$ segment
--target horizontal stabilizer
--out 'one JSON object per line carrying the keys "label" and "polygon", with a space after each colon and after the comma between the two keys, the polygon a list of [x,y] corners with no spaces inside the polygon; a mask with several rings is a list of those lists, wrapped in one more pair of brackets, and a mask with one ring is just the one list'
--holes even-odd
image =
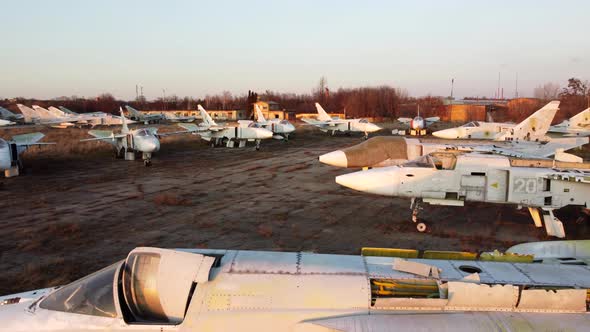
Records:
{"label": "horizontal stabilizer", "polygon": [[13,142],[20,146],[33,145],[35,144],[42,139],[45,135],[41,133],[37,132],[36,133],[32,133],[17,135],[13,136],[12,139]]}
{"label": "horizontal stabilizer", "polygon": [[424,120],[428,123],[432,123],[440,121],[440,117],[429,117]]}
{"label": "horizontal stabilizer", "polygon": [[397,119],[399,122],[404,123],[409,123],[413,120],[411,118],[401,117]]}

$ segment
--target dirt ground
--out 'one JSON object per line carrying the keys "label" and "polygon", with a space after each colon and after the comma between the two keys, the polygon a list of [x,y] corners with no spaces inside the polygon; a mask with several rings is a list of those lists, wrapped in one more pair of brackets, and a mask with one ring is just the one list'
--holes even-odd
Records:
{"label": "dirt ground", "polygon": [[[67,283],[125,257],[130,250],[138,246],[219,248],[300,251],[348,254],[358,254],[362,246],[477,251],[507,248],[516,243],[549,239],[543,229],[535,228],[526,210],[517,210],[511,206],[472,204],[462,207],[445,207],[427,206],[420,216],[431,226],[426,234],[418,233],[410,220],[409,200],[366,195],[341,187],[335,183],[334,177],[352,171],[323,165],[318,160],[318,155],[361,142],[359,136],[331,137],[314,128],[301,126],[292,140],[263,142],[261,151],[255,151],[251,145],[244,149],[212,148],[195,136],[179,136],[163,138],[161,151],[154,157],[152,167],[146,168],[141,161],[115,160],[108,145],[100,143],[76,143],[87,136],[84,129],[43,129],[47,134],[45,141],[58,141],[59,145],[27,151],[23,156],[27,171],[23,176],[0,180],[0,294],[4,294]],[[556,213],[563,220],[569,239],[589,239],[590,231],[586,223],[578,224],[579,209],[565,208]],[[2,130],[0,136],[6,138],[14,134],[34,131],[28,128]],[[175,130],[168,125],[160,131]]]}

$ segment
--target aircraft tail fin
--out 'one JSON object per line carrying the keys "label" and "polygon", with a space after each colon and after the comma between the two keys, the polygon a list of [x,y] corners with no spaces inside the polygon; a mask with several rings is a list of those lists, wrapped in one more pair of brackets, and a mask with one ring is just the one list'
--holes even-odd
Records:
{"label": "aircraft tail fin", "polygon": [[15,116],[15,114],[10,111],[9,110],[4,108],[0,106],[0,116],[6,118],[16,117]]}
{"label": "aircraft tail fin", "polygon": [[141,117],[141,113],[136,109],[128,105],[125,106],[125,107],[128,112],[135,117],[139,118]]}
{"label": "aircraft tail fin", "polygon": [[318,120],[323,121],[331,121],[332,119],[322,107],[319,103],[316,102],[315,104],[318,114]]}
{"label": "aircraft tail fin", "polygon": [[523,140],[536,141],[544,139],[554,117],[559,108],[560,101],[552,101],[537,111],[508,131],[498,136],[497,140]]}
{"label": "aircraft tail fin", "polygon": [[122,108],[120,107],[121,120],[122,128],[122,133],[128,133],[129,131],[128,125],[126,120],[127,120],[125,116]]}
{"label": "aircraft tail fin", "polygon": [[217,124],[211,117],[205,109],[199,104],[197,107],[200,112],[204,124],[209,127],[212,126],[216,126]]}
{"label": "aircraft tail fin", "polygon": [[46,109],[37,105],[32,105],[33,110],[35,111],[40,118],[45,119],[53,119],[57,117]]}
{"label": "aircraft tail fin", "polygon": [[32,122],[36,119],[39,119],[39,116],[34,110],[27,106],[21,104],[17,104],[17,106],[21,113],[22,113],[25,120],[25,122]]}
{"label": "aircraft tail fin", "polygon": [[265,119],[263,114],[258,104],[254,104],[255,109],[257,118],[257,122],[262,123],[266,122],[266,119]]}
{"label": "aircraft tail fin", "polygon": [[588,108],[583,111],[575,115],[569,119],[570,126],[579,128],[580,127],[586,127],[590,126],[590,108]]}
{"label": "aircraft tail fin", "polygon": [[76,115],[80,115],[76,112],[72,111],[65,107],[61,106],[59,106],[59,109],[63,112],[67,114]]}

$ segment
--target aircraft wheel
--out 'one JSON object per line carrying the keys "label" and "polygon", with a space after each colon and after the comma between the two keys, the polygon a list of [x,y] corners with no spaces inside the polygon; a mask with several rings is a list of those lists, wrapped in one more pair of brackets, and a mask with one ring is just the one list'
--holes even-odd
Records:
{"label": "aircraft wheel", "polygon": [[257,152],[258,151],[260,150],[260,146],[258,145],[257,144],[255,148]]}
{"label": "aircraft wheel", "polygon": [[213,149],[216,145],[215,142],[211,142],[210,145]]}
{"label": "aircraft wheel", "polygon": [[425,223],[418,223],[417,226],[416,225],[418,231],[421,232],[421,233],[426,231],[427,227]]}
{"label": "aircraft wheel", "polygon": [[151,160],[149,159],[145,159],[144,162],[144,166],[149,167],[152,165]]}

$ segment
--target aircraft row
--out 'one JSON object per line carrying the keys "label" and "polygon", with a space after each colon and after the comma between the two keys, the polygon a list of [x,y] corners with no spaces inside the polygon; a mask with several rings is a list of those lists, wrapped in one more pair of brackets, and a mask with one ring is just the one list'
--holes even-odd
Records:
{"label": "aircraft row", "polygon": [[394,137],[374,137],[360,144],[321,155],[318,161],[335,167],[360,168],[364,170],[336,177],[336,183],[360,192],[393,197],[406,197],[411,199],[412,220],[420,232],[426,231],[427,225],[417,218],[423,202],[433,205],[462,206],[467,202],[483,202],[497,204],[508,204],[528,208],[536,227],[545,227],[548,235],[563,238],[565,234],[563,223],[553,214],[554,210],[570,205],[590,207],[590,163],[583,163],[583,159],[565,151],[582,146],[589,142],[589,137],[572,137],[550,138],[546,141],[536,140],[544,135],[550,124],[543,117],[553,116],[557,103],[553,102],[507,132],[498,133],[506,140],[470,143],[423,142],[416,138]]}

